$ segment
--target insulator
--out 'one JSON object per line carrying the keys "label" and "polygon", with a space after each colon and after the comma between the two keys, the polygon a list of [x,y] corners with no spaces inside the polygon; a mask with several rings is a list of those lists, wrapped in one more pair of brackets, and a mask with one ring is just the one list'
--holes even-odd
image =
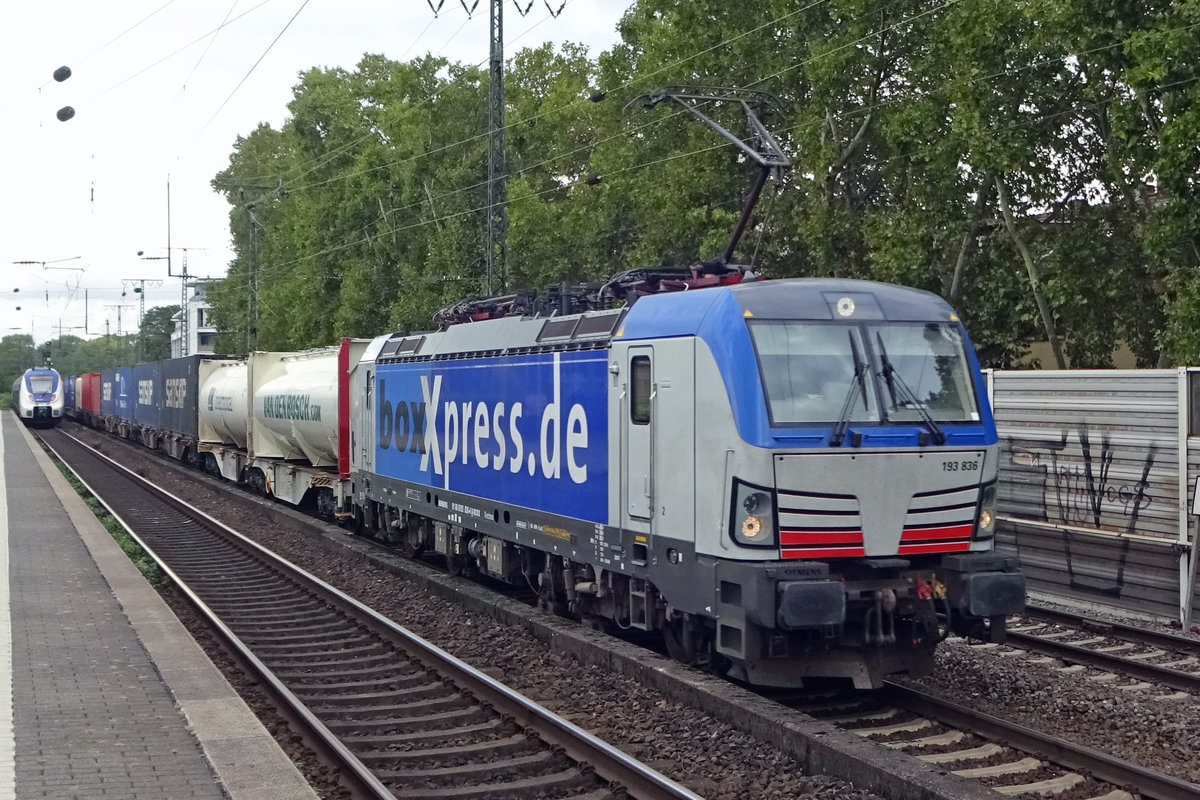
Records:
{"label": "insulator", "polygon": [[75,110],[70,106],[64,106],[57,111],[56,116],[59,121],[66,122],[75,116]]}
{"label": "insulator", "polygon": [[53,74],[54,80],[61,83],[71,77],[72,71],[69,67],[64,65],[56,69]]}

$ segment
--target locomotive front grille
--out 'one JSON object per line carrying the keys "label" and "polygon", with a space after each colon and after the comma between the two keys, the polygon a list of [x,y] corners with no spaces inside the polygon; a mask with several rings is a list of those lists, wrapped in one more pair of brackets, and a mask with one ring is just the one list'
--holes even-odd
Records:
{"label": "locomotive front grille", "polygon": [[[980,488],[978,483],[963,483],[964,475],[944,469],[945,458],[923,452],[891,452],[887,453],[819,454],[775,457],[781,558],[792,559],[911,555],[967,551],[970,546]],[[982,463],[983,452],[967,454]],[[845,491],[850,486],[860,487],[855,494]],[[960,461],[962,453],[953,453]]]}
{"label": "locomotive front grille", "polygon": [[778,492],[781,556],[785,558],[821,558],[865,556],[863,525],[859,509],[859,498],[853,495],[781,490]]}

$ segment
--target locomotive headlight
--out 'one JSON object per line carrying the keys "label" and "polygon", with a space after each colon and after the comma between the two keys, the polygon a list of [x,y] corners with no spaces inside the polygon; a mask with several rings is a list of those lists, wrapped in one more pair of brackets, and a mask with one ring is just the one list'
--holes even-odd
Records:
{"label": "locomotive headlight", "polygon": [[734,480],[730,523],[730,532],[735,543],[745,546],[774,547],[777,543],[774,494],[771,490],[753,486]]}
{"label": "locomotive headlight", "polygon": [[976,539],[988,539],[995,535],[995,509],[997,494],[997,484],[993,482],[982,487],[980,497],[979,509],[977,514]]}

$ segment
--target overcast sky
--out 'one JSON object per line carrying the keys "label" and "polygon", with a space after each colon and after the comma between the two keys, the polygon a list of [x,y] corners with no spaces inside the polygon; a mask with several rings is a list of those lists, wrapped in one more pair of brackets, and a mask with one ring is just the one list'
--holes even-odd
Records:
{"label": "overcast sky", "polygon": [[[31,333],[37,343],[63,332],[88,337],[137,327],[138,307],[131,279],[146,279],[147,307],[180,302],[179,278],[168,278],[166,260],[139,261],[138,251],[148,256],[166,256],[168,183],[172,248],[185,248],[190,275],[221,277],[231,256],[226,203],[208,187],[213,176],[227,165],[236,136],[248,134],[261,121],[278,128],[286,118],[286,105],[301,72],[313,66],[353,68],[366,51],[403,61],[430,52],[456,62],[485,64],[488,55],[488,0],[482,0],[469,18],[460,0],[444,0],[436,17],[427,0],[57,0],[43,3],[6,2],[0,10],[0,107],[3,108],[4,177],[0,193],[0,335]],[[593,57],[619,39],[615,28],[629,0],[569,0],[559,17],[551,18],[544,0],[536,0],[526,18],[505,0],[505,56],[546,41],[587,44]],[[72,78],[57,84],[51,74],[62,64],[71,67]],[[54,114],[62,106],[73,106],[77,116],[59,123]],[[183,250],[173,249],[172,271],[182,270]],[[18,266],[14,261],[56,262]]]}

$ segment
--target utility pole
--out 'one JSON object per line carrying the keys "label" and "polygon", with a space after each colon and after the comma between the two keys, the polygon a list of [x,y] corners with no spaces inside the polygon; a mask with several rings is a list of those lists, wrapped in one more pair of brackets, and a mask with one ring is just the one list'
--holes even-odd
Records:
{"label": "utility pole", "polygon": [[253,212],[254,202],[245,205],[250,223],[249,228],[250,247],[247,277],[247,300],[246,345],[248,354],[257,350],[257,335],[258,313],[257,305],[258,279],[257,230],[259,223]]}
{"label": "utility pole", "polygon": [[486,263],[487,273],[486,294],[493,295],[505,292],[506,276],[507,198],[505,144],[505,103],[503,85],[503,0],[490,0],[490,49],[488,102],[489,106],[488,169],[488,234]]}
{"label": "utility pole", "polygon": [[158,279],[140,279],[122,279],[122,297],[126,296],[124,288],[127,284],[139,284],[133,288],[133,292],[139,296],[138,332],[139,332],[137,349],[138,361],[142,360],[144,353],[144,333],[142,329],[144,321],[145,307],[145,288],[148,282],[152,288],[162,285],[163,281]]}
{"label": "utility pole", "polygon": [[[486,293],[490,295],[501,294],[507,291],[507,171],[505,145],[505,101],[503,85],[504,58],[503,47],[503,0],[489,0],[489,19],[490,41],[488,103],[488,170],[487,193]],[[515,10],[523,17],[530,13],[534,0],[514,0]],[[555,9],[549,0],[543,0],[546,8],[552,18],[557,18],[566,6],[565,0]],[[459,0],[469,18],[478,5],[479,0]],[[436,17],[445,1],[428,2]]]}
{"label": "utility pole", "polygon": [[[118,340],[120,343],[123,329],[122,326],[122,310],[126,307],[133,307],[132,304],[111,304],[104,307],[110,310],[115,309],[117,312],[117,334]],[[108,329],[108,321],[106,318],[106,336]],[[122,353],[124,350],[124,343],[122,343]]]}
{"label": "utility pole", "polygon": [[189,324],[187,254],[187,249],[183,248],[183,253],[181,277],[181,284],[182,288],[181,295],[181,356],[189,356]]}

